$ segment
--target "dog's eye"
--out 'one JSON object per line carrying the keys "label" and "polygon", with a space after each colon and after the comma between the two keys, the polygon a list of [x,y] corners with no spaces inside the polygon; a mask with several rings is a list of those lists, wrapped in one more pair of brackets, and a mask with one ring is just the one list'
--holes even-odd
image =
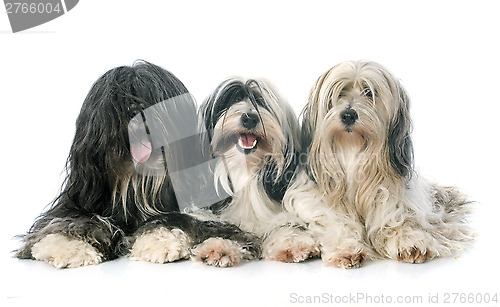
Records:
{"label": "dog's eye", "polygon": [[367,98],[371,100],[373,99],[373,93],[369,88],[365,88],[362,92],[362,96],[363,95]]}

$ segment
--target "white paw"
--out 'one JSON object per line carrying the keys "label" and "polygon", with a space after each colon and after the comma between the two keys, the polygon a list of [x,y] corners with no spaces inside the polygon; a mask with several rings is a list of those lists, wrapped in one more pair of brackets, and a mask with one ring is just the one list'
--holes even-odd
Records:
{"label": "white paw", "polygon": [[249,258],[249,252],[245,250],[236,242],[231,240],[219,238],[210,238],[195,247],[192,251],[192,260],[202,262],[206,264],[218,267],[228,267],[236,265],[243,259]]}
{"label": "white paw", "polygon": [[386,255],[390,258],[403,262],[412,263],[422,263],[429,259],[434,258],[437,254],[430,243],[432,240],[431,236],[423,230],[416,228],[402,227],[394,230],[385,241],[384,251],[381,253]]}
{"label": "white paw", "polygon": [[333,252],[322,252],[321,256],[324,262],[324,263],[333,265],[340,268],[348,269],[355,268],[359,268],[363,264],[367,257],[367,253],[364,249],[360,248],[349,248],[347,249],[339,249]]}
{"label": "white paw", "polygon": [[163,227],[159,227],[149,232],[147,232],[137,237],[131,249],[129,257],[133,260],[150,262],[155,263],[161,263],[172,262],[180,259],[184,259],[189,256],[190,242],[189,238],[181,229],[168,229]]}
{"label": "white paw", "polygon": [[86,242],[75,239],[71,239],[64,235],[60,234],[50,234],[42,239],[32,247],[32,254],[35,259],[48,262],[57,268],[73,268],[88,265],[94,265],[102,262],[103,255],[96,250],[93,246]]}
{"label": "white paw", "polygon": [[317,241],[310,233],[295,227],[282,227],[272,232],[268,238],[264,241],[263,248],[263,257],[267,259],[288,263],[295,262],[300,262],[312,257],[319,255],[319,245]]}
{"label": "white paw", "polygon": [[415,246],[410,247],[412,248],[403,248],[398,251],[397,260],[402,262],[411,263],[422,263],[429,259],[431,257],[429,252],[425,249]]}

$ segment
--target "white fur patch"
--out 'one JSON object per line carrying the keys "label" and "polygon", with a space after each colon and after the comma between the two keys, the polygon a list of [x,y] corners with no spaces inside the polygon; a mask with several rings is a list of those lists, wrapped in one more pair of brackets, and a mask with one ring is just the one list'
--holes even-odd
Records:
{"label": "white fur patch", "polygon": [[308,232],[292,227],[283,227],[272,232],[268,238],[264,241],[263,248],[263,256],[264,258],[282,262],[300,262],[312,257],[319,255],[319,245],[315,238]]}
{"label": "white fur patch", "polygon": [[[468,201],[457,190],[438,186],[423,179],[413,170],[411,140],[411,121],[408,109],[408,97],[398,80],[379,64],[361,61],[357,62],[345,62],[335,66],[319,78],[310,94],[309,102],[304,111],[304,126],[305,138],[310,140],[308,156],[309,175],[304,171],[291,186],[283,200],[285,207],[309,224],[311,230],[320,242],[323,261],[345,268],[358,267],[365,258],[386,257],[412,263],[419,263],[438,256],[450,256],[468,247],[475,236],[466,219],[470,211]],[[347,109],[353,109],[357,115],[355,123],[347,125],[341,115]]]}
{"label": "white fur patch", "polygon": [[87,242],[75,239],[71,239],[64,235],[60,234],[49,234],[33,246],[32,250],[32,254],[35,259],[48,262],[57,268],[73,268],[81,266],[98,264],[98,263],[102,262],[103,255]]}
{"label": "white fur patch", "polygon": [[209,238],[202,243],[196,246],[192,251],[192,260],[206,263],[206,264],[218,267],[228,267],[236,265],[243,259],[249,257],[249,252],[245,250],[236,242],[231,240],[219,238]]}
{"label": "white fur patch", "polygon": [[321,257],[325,263],[333,265],[343,269],[359,268],[365,260],[366,260],[367,256],[366,252],[362,249],[338,249],[333,252],[326,252],[322,251]]}
{"label": "white fur patch", "polygon": [[133,260],[140,261],[145,261],[155,263],[161,263],[172,262],[181,259],[186,259],[189,255],[190,245],[190,239],[181,229],[174,229],[170,230],[164,227],[160,227],[150,232],[148,232],[138,237],[133,244],[129,257]]}

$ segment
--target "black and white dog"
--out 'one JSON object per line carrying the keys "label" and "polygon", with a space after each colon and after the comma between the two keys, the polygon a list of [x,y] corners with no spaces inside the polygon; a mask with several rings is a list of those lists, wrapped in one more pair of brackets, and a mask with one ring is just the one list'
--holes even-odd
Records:
{"label": "black and white dog", "polygon": [[286,262],[298,262],[318,254],[318,246],[315,239],[307,232],[304,223],[283,209],[281,202],[298,162],[299,144],[299,128],[298,121],[291,107],[265,82],[251,79],[244,81],[234,78],[222,83],[200,108],[200,114],[213,156],[219,158],[214,171],[215,181],[232,197],[210,208],[220,219],[238,226],[243,230],[256,235],[263,240],[262,253],[264,258]]}
{"label": "black and white dog", "polygon": [[[18,258],[43,260],[59,268],[96,264],[127,254],[133,259],[162,263],[189,257],[192,246],[198,246],[197,255],[213,265],[226,266],[219,255],[207,248],[215,237],[231,240],[238,243],[240,258],[254,258],[259,256],[260,250],[255,237],[228,223],[196,219],[192,216],[179,212],[178,202],[166,164],[165,156],[169,156],[169,146],[159,138],[170,133],[173,128],[168,126],[168,116],[160,103],[181,97],[176,107],[184,108],[196,118],[195,106],[185,86],[173,74],[149,62],[140,61],[133,65],[114,68],[102,75],[93,85],[84,102],[76,123],[76,132],[67,163],[67,176],[62,192],[53,202],[50,208],[39,217],[26,235],[22,236],[23,244],[15,253]],[[149,127],[146,118],[153,119],[158,133]],[[229,259],[231,264],[237,263],[239,259]]]}

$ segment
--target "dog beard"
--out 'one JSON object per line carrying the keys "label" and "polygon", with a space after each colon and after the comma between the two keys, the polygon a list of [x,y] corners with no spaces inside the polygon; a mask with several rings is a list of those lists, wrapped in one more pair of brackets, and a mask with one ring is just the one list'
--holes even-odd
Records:
{"label": "dog beard", "polygon": [[[286,206],[309,222],[322,238],[324,260],[343,267],[358,267],[366,256],[373,257],[379,255],[408,262],[421,262],[433,257],[453,254],[469,245],[474,235],[464,218],[470,213],[469,202],[455,188],[444,188],[428,182],[416,175],[413,165],[413,147],[410,134],[412,126],[409,110],[409,98],[400,83],[383,67],[373,62],[345,62],[334,67],[319,78],[311,91],[308,104],[304,110],[302,130],[304,145],[308,152],[307,172],[316,185],[307,192],[303,186],[310,186],[304,176],[300,176],[303,187],[295,183],[288,194]],[[312,203],[309,210],[323,212],[312,216],[305,211],[309,209],[299,203]],[[321,210],[321,206],[329,206],[332,213]],[[345,225],[343,229],[334,229],[335,225]],[[446,195],[446,201],[435,195]]]}
{"label": "dog beard", "polygon": [[232,196],[232,200],[220,212],[221,216],[246,230],[262,235],[267,232],[269,227],[265,221],[270,221],[281,209],[279,204],[296,165],[295,157],[298,147],[296,119],[291,108],[282,101],[268,85],[260,81],[248,80],[245,84],[235,78],[222,83],[200,109],[207,129],[214,157],[220,158],[213,174],[224,190]]}

